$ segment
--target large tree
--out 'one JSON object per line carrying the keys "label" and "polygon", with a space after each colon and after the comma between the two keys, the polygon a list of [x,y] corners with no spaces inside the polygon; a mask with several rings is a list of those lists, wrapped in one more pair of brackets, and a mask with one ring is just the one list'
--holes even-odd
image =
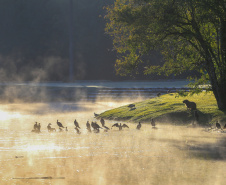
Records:
{"label": "large tree", "polygon": [[160,51],[164,57],[164,64],[155,66],[151,64],[143,69],[146,74],[155,72],[170,74],[178,74],[184,71],[192,70],[196,70],[202,74],[198,80],[198,84],[209,81],[213,92],[216,98],[219,109],[226,110],[226,0],[134,0],[116,0],[112,6],[107,7],[107,13],[106,18],[109,22],[106,26],[106,30],[113,38],[114,47],[119,55],[115,65],[118,73],[125,74],[129,73],[135,69],[140,64],[144,58],[143,56],[148,54],[154,50]]}

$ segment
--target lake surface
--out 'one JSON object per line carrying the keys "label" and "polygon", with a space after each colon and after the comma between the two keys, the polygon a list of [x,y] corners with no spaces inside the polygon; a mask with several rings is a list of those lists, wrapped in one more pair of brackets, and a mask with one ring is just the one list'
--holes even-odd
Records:
{"label": "lake surface", "polygon": [[[138,97],[141,99],[133,99],[127,98],[119,100],[96,98],[95,101],[76,101],[72,102],[68,101],[34,102],[16,102],[0,104],[0,184],[9,185],[35,184],[50,185],[70,185],[78,184],[103,185],[112,184],[117,185],[132,184],[156,184],[163,185],[188,184],[197,185],[202,184],[213,185],[223,185],[226,181],[225,173],[226,167],[226,133],[215,131],[207,132],[206,128],[191,128],[184,126],[172,126],[157,123],[157,129],[153,129],[149,124],[142,124],[141,130],[136,130],[136,124],[132,123],[126,123],[130,128],[119,131],[115,127],[108,132],[92,133],[87,132],[85,124],[87,120],[100,122],[94,118],[94,113],[100,113],[106,110],[144,99],[147,97]],[[41,124],[41,134],[31,132],[36,121]],[[67,126],[68,131],[60,132],[55,120],[62,122],[64,126]],[[81,129],[81,134],[77,134],[74,129],[74,118],[79,122]],[[47,130],[48,123],[52,123],[52,127],[56,128],[56,132],[50,134]],[[111,127],[115,122],[106,120],[106,126]]]}
{"label": "lake surface", "polygon": [[25,102],[45,102],[74,101],[103,101],[101,100],[108,101],[109,99],[116,100],[123,100],[128,99],[141,98],[146,99],[154,97],[159,93],[164,94],[168,91],[175,92],[181,89],[188,90],[187,84],[190,82],[186,81],[150,81],[152,82],[144,81],[126,81],[122,82],[102,81],[79,81],[75,83],[36,83],[32,82],[14,83],[0,83],[0,100],[11,103],[20,101]]}

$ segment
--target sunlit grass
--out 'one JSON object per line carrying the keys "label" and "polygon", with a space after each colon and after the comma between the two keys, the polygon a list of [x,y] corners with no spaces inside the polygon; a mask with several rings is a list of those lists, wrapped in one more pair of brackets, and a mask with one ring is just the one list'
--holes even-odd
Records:
{"label": "sunlit grass", "polygon": [[[136,109],[132,110],[127,106],[129,105],[122,106],[118,108],[103,112],[100,116],[106,119],[111,119],[136,122],[140,121],[145,122],[150,122],[151,118],[156,118],[160,119],[162,117],[172,117],[171,113],[172,114],[179,117],[184,116],[185,113],[189,114],[190,118],[192,116],[187,109],[183,103],[183,100],[187,99],[190,101],[196,102],[198,111],[201,117],[208,117],[209,122],[213,122],[217,120],[225,120],[226,116],[224,112],[219,110],[215,98],[211,92],[202,92],[204,93],[197,94],[190,96],[185,97],[177,96],[177,93],[166,94],[155,98],[135,103],[134,102]],[[205,118],[205,122],[203,119],[203,124],[207,124]]]}

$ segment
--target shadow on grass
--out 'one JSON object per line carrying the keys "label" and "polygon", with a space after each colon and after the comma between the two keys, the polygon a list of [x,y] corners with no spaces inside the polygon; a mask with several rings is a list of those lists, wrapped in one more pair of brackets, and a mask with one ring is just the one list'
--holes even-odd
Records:
{"label": "shadow on grass", "polygon": [[[179,112],[175,112],[167,113],[163,115],[156,118],[156,121],[164,123],[170,123],[178,125],[184,125],[189,124],[195,121],[194,113],[189,111],[177,111]],[[199,111],[198,110],[199,118],[198,124],[201,125],[205,125],[212,120],[212,116],[209,114],[204,114],[203,112]]]}

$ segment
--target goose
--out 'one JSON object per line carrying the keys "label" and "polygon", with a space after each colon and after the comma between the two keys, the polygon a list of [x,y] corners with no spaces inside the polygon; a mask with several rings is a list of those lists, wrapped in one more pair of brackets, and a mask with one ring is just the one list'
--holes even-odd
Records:
{"label": "goose", "polygon": [[49,123],[47,127],[49,133],[50,132],[55,131],[56,133],[56,129],[55,128],[51,128],[50,124],[51,126],[51,123]]}
{"label": "goose", "polygon": [[100,121],[102,125],[102,128],[103,126],[106,130],[110,130],[109,129],[106,125],[105,127],[105,122],[103,118],[102,117]]}
{"label": "goose", "polygon": [[74,123],[74,124],[76,128],[80,128],[79,125],[79,124],[75,118]]}
{"label": "goose", "polygon": [[126,107],[133,108],[135,107],[135,104],[130,104]]}
{"label": "goose", "polygon": [[86,128],[90,133],[91,131],[91,127],[89,121],[88,120],[86,124]]}
{"label": "goose", "polygon": [[64,128],[64,127],[61,122],[60,123],[57,119],[57,125],[60,127]]}
{"label": "goose", "polygon": [[154,119],[151,119],[151,123],[152,127],[155,127],[156,125]]}
{"label": "goose", "polygon": [[138,130],[140,130],[141,126],[142,126],[140,122],[139,122],[136,128]]}
{"label": "goose", "polygon": [[186,105],[187,109],[192,110],[196,110],[196,103],[194,102],[190,102],[189,100],[185,100],[182,102]]}
{"label": "goose", "polygon": [[223,130],[221,127],[220,123],[216,122],[216,128],[219,129]]}
{"label": "goose", "polygon": [[94,117],[98,117],[99,115],[100,114],[96,114],[94,111]]}
{"label": "goose", "polygon": [[91,125],[95,132],[99,132],[100,127],[102,129],[96,122],[92,122]]}
{"label": "goose", "polygon": [[38,130],[38,123],[36,121],[34,125],[34,130]]}
{"label": "goose", "polygon": [[121,125],[121,122],[120,124],[116,123],[113,125],[111,126],[114,127],[118,127],[120,131],[121,130],[123,129],[121,128],[130,128],[125,124]]}

